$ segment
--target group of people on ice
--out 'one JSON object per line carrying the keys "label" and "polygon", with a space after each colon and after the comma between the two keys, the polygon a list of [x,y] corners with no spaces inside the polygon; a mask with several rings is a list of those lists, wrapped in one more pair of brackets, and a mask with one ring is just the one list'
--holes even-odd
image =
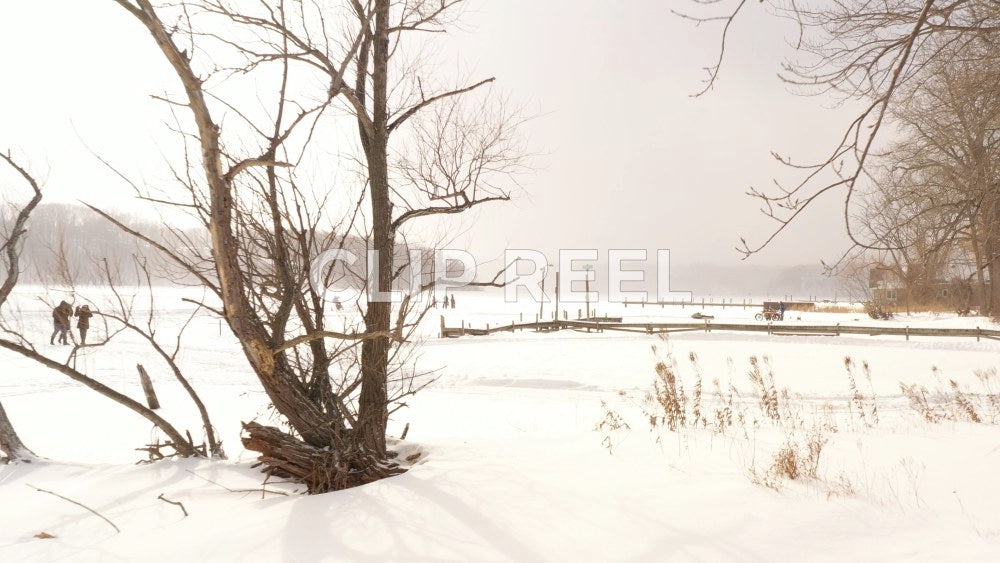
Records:
{"label": "group of people on ice", "polygon": [[[443,308],[448,310],[449,306],[449,296],[445,295],[443,299]],[[456,309],[454,293],[450,297],[450,306],[452,309]],[[436,309],[438,305],[437,299],[435,295],[432,302],[432,306]]]}
{"label": "group of people on ice", "polygon": [[71,330],[72,317],[77,317],[77,326],[80,336],[80,344],[85,346],[87,333],[90,327],[90,320],[94,314],[89,307],[89,305],[82,305],[75,308],[64,300],[55,308],[52,313],[54,325],[54,331],[50,338],[50,345],[55,345],[57,337],[60,344],[69,345],[68,337]]}

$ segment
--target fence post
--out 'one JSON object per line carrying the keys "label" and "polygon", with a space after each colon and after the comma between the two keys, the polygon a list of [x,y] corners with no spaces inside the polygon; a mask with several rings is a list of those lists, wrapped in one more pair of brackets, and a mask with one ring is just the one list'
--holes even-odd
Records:
{"label": "fence post", "polygon": [[440,315],[440,338],[443,338],[445,333],[445,320],[443,315]]}
{"label": "fence post", "polygon": [[976,329],[976,334],[977,342],[981,341],[980,340],[981,334],[981,330],[979,326],[977,326]]}
{"label": "fence post", "polygon": [[908,342],[909,340],[909,328],[908,324],[905,328],[905,338]]}

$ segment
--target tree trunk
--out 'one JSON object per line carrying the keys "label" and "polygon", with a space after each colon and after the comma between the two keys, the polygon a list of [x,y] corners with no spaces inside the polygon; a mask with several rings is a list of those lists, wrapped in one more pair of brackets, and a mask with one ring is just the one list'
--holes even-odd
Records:
{"label": "tree trunk", "polygon": [[289,371],[282,355],[274,355],[271,339],[263,323],[254,311],[246,295],[246,281],[242,271],[238,253],[239,246],[234,231],[233,168],[227,174],[222,154],[219,127],[214,121],[205,98],[202,81],[195,73],[186,54],[177,47],[149,0],[137,0],[138,7],[118,1],[145,25],[182,82],[198,132],[198,139],[201,146],[202,165],[209,191],[208,201],[211,212],[208,225],[224,314],[231,329],[242,345],[244,353],[275,407],[307,442],[318,447],[329,447],[337,438],[334,425],[327,414],[310,400],[306,389]]}
{"label": "tree trunk", "polygon": [[1000,310],[998,310],[998,304],[1000,304],[1000,283],[997,282],[1000,280],[1000,260],[991,260],[988,265],[988,270],[990,279],[989,290],[989,307],[990,315],[996,319]]}
{"label": "tree trunk", "polygon": [[0,403],[0,452],[4,453],[9,461],[22,461],[29,462],[37,458],[35,454],[28,449],[19,438],[3,407],[2,403]]}
{"label": "tree trunk", "polygon": [[[376,282],[378,292],[384,297],[391,288],[394,268],[395,235],[392,224],[392,207],[388,174],[388,114],[387,107],[389,40],[388,36],[389,0],[376,0],[373,48],[372,94],[373,132],[364,144],[368,167],[371,196],[373,235],[373,249],[377,254],[378,276]],[[365,341],[362,345],[362,383],[359,401],[358,440],[365,449],[381,459],[385,457],[385,435],[388,416],[387,393],[388,363],[390,343],[388,338],[378,338]],[[390,331],[392,304],[382,299],[373,299],[370,290],[365,323],[368,332]]]}

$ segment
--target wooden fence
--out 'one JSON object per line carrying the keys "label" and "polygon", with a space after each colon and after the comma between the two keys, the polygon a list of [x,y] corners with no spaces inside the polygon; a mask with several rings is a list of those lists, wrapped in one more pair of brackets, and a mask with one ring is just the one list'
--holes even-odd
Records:
{"label": "wooden fence", "polygon": [[461,327],[446,327],[442,315],[440,337],[483,336],[501,332],[512,332],[520,330],[532,330],[538,332],[550,332],[564,330],[571,330],[600,333],[607,331],[627,332],[645,334],[662,334],[680,332],[715,332],[719,331],[764,333],[769,335],[818,336],[862,335],[873,336],[904,336],[908,341],[911,336],[942,337],[961,337],[1000,340],[1000,331],[980,328],[942,328],[898,326],[816,325],[803,325],[772,323],[761,324],[743,323],[714,323],[709,321],[690,323],[641,323],[611,322],[607,320],[559,320],[504,324],[473,328],[463,321]]}
{"label": "wooden fence", "polygon": [[687,301],[634,301],[624,300],[623,304],[626,309],[630,306],[642,308],[648,307],[652,308],[657,307],[703,308],[710,307],[753,309],[758,308],[765,308],[769,305],[776,305],[784,302],[786,310],[811,311],[815,310],[817,302],[813,301],[774,300],[759,302],[743,299],[738,301],[731,298],[727,299],[723,298],[718,301],[703,298],[699,301],[695,300]]}

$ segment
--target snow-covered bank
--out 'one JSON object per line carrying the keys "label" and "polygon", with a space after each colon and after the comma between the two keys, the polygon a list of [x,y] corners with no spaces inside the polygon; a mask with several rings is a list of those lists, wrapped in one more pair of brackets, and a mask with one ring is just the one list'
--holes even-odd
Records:
{"label": "snow-covered bank", "polygon": [[[998,365],[1000,343],[973,340],[798,337],[705,333],[677,334],[666,342],[644,335],[528,332],[451,340],[433,338],[436,319],[429,319],[419,367],[438,368],[436,382],[392,417],[391,432],[397,435],[410,424],[406,453],[421,453],[409,473],[352,490],[311,497],[293,494],[299,486],[272,483],[261,493],[262,475],[252,468],[253,455],[239,447],[239,421],[268,418],[267,401],[230,338],[208,319],[195,323],[181,357],[181,365],[203,396],[232,460],[227,462],[172,461],[135,465],[145,454],[133,450],[156,438],[142,419],[59,375],[9,353],[0,351],[0,397],[26,444],[49,461],[0,467],[0,506],[19,508],[0,511],[0,561],[129,561],[133,560],[286,561],[387,561],[937,560],[992,561],[1000,557],[1000,487],[995,486],[1000,454],[995,426],[957,421],[929,424],[907,405],[899,381],[937,388],[953,379],[966,391],[982,388],[975,372]],[[778,492],[751,482],[750,469],[765,469],[786,435],[752,419],[722,434],[703,428],[650,431],[640,401],[655,377],[653,346],[676,357],[690,395],[693,372],[687,356],[696,354],[709,401],[714,378],[738,388],[748,409],[755,408],[747,358],[768,356],[778,387],[787,387],[803,421],[822,421],[828,411],[841,421],[836,431],[826,430],[818,480],[785,481]],[[141,397],[134,363],[145,360],[156,383],[165,416],[182,428],[198,429],[198,415],[169,373],[144,353],[140,343],[125,336],[107,347],[87,351],[80,364],[92,375],[135,398]],[[878,397],[882,420],[877,426],[844,422],[852,392],[845,375],[844,356],[871,367],[871,386],[857,367],[858,388]],[[467,302],[454,315],[509,316],[502,305]],[[607,413],[602,401],[630,424],[631,430],[594,429]],[[38,491],[28,485],[62,494],[96,510],[120,527],[121,533],[81,507]],[[161,300],[169,319],[184,319],[182,305]],[[27,314],[23,321],[29,330],[44,331],[46,321]],[[161,495],[184,506],[190,515],[156,497]]]}

